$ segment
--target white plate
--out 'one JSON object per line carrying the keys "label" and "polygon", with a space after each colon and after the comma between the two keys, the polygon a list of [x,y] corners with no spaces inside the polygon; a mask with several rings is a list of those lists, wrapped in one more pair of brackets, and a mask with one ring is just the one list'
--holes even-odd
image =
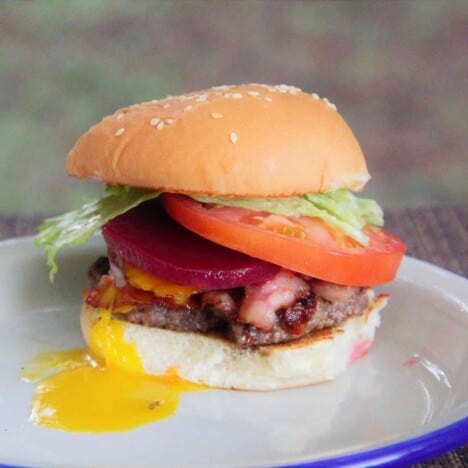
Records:
{"label": "white plate", "polygon": [[17,376],[22,364],[38,352],[67,349],[83,345],[78,325],[81,291],[84,285],[87,266],[104,250],[101,240],[95,237],[90,244],[65,251],[59,258],[60,272],[54,285],[50,284],[41,251],[33,246],[30,239],[7,241],[0,244],[0,464],[55,466],[145,466],[154,465],[247,466],[305,464],[319,466],[380,463],[411,462],[436,455],[468,441],[468,280],[420,261],[406,257],[397,280],[379,289],[392,295],[370,354],[353,364],[349,370],[334,382],[300,389],[267,393],[253,393],[216,390],[185,395],[175,417],[125,433],[99,435],[68,433],[43,429],[28,422],[28,409],[34,386],[21,381]]}

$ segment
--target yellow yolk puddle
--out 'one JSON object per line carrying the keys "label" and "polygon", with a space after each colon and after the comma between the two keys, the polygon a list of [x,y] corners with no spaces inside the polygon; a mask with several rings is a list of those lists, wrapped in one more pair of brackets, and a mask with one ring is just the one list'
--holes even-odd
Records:
{"label": "yellow yolk puddle", "polygon": [[144,374],[142,365],[134,346],[124,340],[122,327],[119,321],[110,319],[109,311],[102,311],[101,318],[93,327],[90,339],[91,351],[101,358],[106,365],[99,364],[85,350],[73,350],[62,352],[40,353],[22,369],[21,378],[30,381],[38,381],[31,407],[31,420],[36,424],[47,428],[78,432],[91,432],[95,433],[125,431],[172,416],[178,408],[181,394],[206,389],[206,386],[190,383],[178,377],[175,371],[170,371],[164,376],[155,376]]}

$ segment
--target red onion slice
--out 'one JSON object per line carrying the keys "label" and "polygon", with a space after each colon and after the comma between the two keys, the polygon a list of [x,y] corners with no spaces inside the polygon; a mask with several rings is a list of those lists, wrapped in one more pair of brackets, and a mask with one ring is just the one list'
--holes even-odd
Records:
{"label": "red onion slice", "polygon": [[108,222],[102,229],[103,235],[108,246],[117,256],[153,274],[178,284],[195,286],[203,290],[224,289],[248,285],[265,281],[273,277],[280,270],[276,265],[254,258],[214,243],[197,235],[179,225],[166,214],[158,200],[151,200],[138,206]]}

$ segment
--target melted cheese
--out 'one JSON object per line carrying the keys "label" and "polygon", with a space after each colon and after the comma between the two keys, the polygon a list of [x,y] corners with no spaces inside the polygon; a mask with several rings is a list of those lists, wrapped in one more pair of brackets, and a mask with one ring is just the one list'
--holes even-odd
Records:
{"label": "melted cheese", "polygon": [[177,284],[147,272],[131,264],[127,263],[125,266],[125,275],[127,280],[132,286],[145,291],[150,291],[160,297],[170,297],[178,304],[185,304],[191,295],[200,292],[196,287]]}
{"label": "melted cheese", "polygon": [[36,424],[47,428],[81,432],[111,432],[129,430],[145,424],[164,419],[174,414],[177,410],[182,393],[201,390],[207,387],[190,383],[180,379],[174,371],[158,377],[144,374],[141,362],[133,344],[125,342],[122,324],[117,320],[110,320],[110,311],[102,310],[100,319],[91,330],[90,345],[92,353],[99,357],[98,363],[84,350],[74,350],[63,352],[41,353],[27,364],[20,375],[26,380],[38,380],[32,402],[30,419]]}

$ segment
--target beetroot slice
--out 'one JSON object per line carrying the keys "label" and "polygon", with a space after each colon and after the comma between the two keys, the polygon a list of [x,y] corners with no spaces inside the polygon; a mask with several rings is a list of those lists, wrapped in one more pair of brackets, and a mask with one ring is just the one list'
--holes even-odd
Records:
{"label": "beetroot slice", "polygon": [[254,258],[214,243],[180,226],[167,215],[158,200],[150,200],[107,222],[102,230],[104,238],[109,248],[119,257],[153,274],[178,284],[195,286],[203,290],[232,288],[261,282],[272,277],[280,269],[276,265]]}

